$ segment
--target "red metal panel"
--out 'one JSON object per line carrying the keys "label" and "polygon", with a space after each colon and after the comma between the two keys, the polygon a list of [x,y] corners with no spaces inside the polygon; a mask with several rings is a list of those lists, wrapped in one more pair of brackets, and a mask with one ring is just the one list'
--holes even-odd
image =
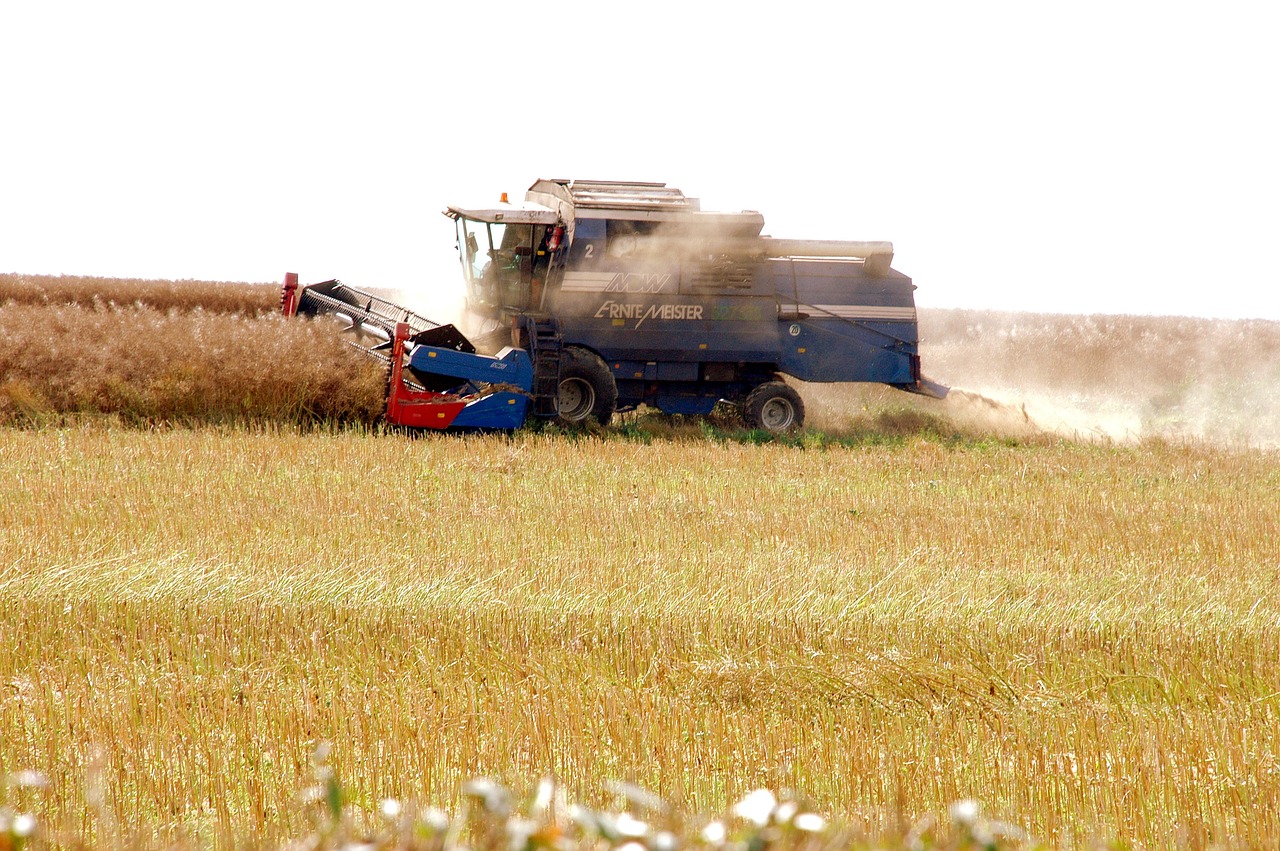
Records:
{"label": "red metal panel", "polygon": [[299,277],[297,273],[290,272],[285,274],[281,300],[281,310],[284,316],[289,317],[296,315],[299,295]]}
{"label": "red metal panel", "polygon": [[467,402],[454,395],[412,390],[403,383],[403,367],[406,342],[411,330],[407,323],[398,323],[395,328],[386,414],[388,422],[408,427],[446,429],[466,406]]}

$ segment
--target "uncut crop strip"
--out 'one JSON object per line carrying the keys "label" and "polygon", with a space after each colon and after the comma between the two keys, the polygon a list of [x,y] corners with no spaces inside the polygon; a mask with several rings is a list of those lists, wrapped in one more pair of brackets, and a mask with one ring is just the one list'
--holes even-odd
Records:
{"label": "uncut crop strip", "polygon": [[215,313],[257,316],[279,310],[280,285],[180,280],[148,280],[77,276],[22,275],[0,273],[0,305],[15,304],[52,306],[77,305],[84,307],[119,307],[144,306],[164,312],[202,310]]}
{"label": "uncut crop strip", "polygon": [[337,336],[333,323],[288,322],[278,315],[280,291],[275,285],[16,275],[0,275],[0,424],[47,425],[103,417],[133,425],[249,423],[267,424],[372,423],[380,416],[385,392],[385,369],[357,354]]}
{"label": "uncut crop strip", "polygon": [[827,452],[689,442],[646,444],[539,437],[416,440],[370,436],[80,430],[0,433],[0,680],[11,687],[0,708],[2,766],[49,773],[54,820],[78,835],[96,830],[102,819],[82,805],[84,776],[97,764],[112,819],[173,836],[184,830],[297,833],[295,791],[307,781],[307,757],[316,740],[333,740],[338,771],[368,804],[384,795],[449,801],[462,778],[491,773],[519,786],[550,770],[588,799],[609,778],[631,779],[708,811],[758,785],[812,794],[824,810],[878,825],[971,795],[1044,837],[1116,835],[1153,847],[1200,828],[1262,845],[1280,835],[1276,682],[1280,681],[1280,603],[1275,586],[1279,474],[1274,456],[1148,446],[1123,450],[1069,446],[945,448],[931,442]]}
{"label": "uncut crop strip", "polygon": [[382,410],[386,370],[364,358],[340,340],[330,323],[291,322],[272,315],[252,316],[196,310],[161,310],[150,306],[10,305],[0,305],[0,424],[42,424],[77,417],[107,415],[132,424],[373,422]]}

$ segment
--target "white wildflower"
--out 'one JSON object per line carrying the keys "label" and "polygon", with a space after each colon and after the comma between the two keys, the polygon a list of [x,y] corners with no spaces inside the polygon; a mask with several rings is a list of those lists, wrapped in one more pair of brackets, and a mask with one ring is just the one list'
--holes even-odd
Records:
{"label": "white wildflower", "polygon": [[748,794],[733,807],[733,814],[746,819],[761,827],[767,825],[777,806],[777,800],[773,793],[766,789],[757,789]]}
{"label": "white wildflower", "polygon": [[555,783],[550,777],[543,777],[539,781],[533,802],[530,807],[530,812],[535,813],[539,813],[547,810],[553,800],[555,791]]}
{"label": "white wildflower", "polygon": [[702,839],[711,844],[720,844],[725,841],[727,834],[724,824],[719,821],[713,821],[705,826],[701,832]]}
{"label": "white wildflower", "polygon": [[807,832],[815,833],[823,831],[826,827],[826,821],[822,816],[815,813],[807,812],[796,815],[792,823],[799,830]]}
{"label": "white wildflower", "polygon": [[615,827],[619,835],[633,838],[644,836],[648,833],[649,827],[646,823],[636,818],[629,813],[623,812],[617,816],[615,823]]}
{"label": "white wildflower", "polygon": [[678,851],[680,845],[679,840],[671,831],[661,831],[652,837],[649,844],[651,851]]}
{"label": "white wildflower", "polygon": [[972,826],[977,820],[980,814],[980,808],[978,802],[972,799],[965,799],[952,804],[949,811],[952,819],[957,823],[968,826]]}
{"label": "white wildflower", "polygon": [[34,833],[37,823],[36,819],[33,815],[24,813],[25,814],[19,814],[13,818],[11,829],[13,836],[20,838],[25,838],[29,837]]}
{"label": "white wildflower", "polygon": [[447,814],[435,807],[430,807],[422,814],[421,821],[436,833],[442,833],[448,829],[450,825],[450,820]]}

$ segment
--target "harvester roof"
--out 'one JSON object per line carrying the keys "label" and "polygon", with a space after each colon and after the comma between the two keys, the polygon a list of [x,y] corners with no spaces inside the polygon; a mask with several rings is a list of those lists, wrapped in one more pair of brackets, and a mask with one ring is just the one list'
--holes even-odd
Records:
{"label": "harvester roof", "polygon": [[556,210],[528,201],[511,203],[506,201],[502,201],[495,204],[474,207],[450,206],[443,213],[451,218],[464,218],[493,223],[520,224],[554,224],[559,220]]}

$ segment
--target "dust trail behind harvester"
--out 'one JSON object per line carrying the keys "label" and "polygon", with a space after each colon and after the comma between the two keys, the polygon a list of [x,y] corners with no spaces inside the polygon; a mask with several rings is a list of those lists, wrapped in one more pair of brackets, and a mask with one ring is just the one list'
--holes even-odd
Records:
{"label": "dust trail behind harvester", "polygon": [[1134,441],[1153,437],[1202,440],[1226,447],[1280,448],[1280,401],[1274,391],[1280,381],[1280,322],[1257,320],[1216,320],[1180,317],[1047,315],[958,310],[921,311],[922,358],[932,374],[959,389],[942,409],[960,416],[985,410],[1006,428],[1020,420],[1045,431],[1076,437]]}

